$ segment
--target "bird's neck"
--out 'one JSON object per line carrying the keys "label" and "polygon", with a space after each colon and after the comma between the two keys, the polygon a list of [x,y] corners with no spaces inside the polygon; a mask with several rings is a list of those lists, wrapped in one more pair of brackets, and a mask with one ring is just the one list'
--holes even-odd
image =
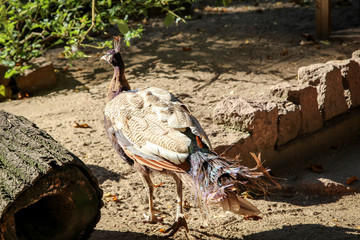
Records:
{"label": "bird's neck", "polygon": [[125,70],[123,67],[115,66],[114,67],[114,74],[109,86],[108,91],[108,101],[112,100],[115,97],[120,93],[123,91],[127,91],[130,90],[130,86],[125,76]]}

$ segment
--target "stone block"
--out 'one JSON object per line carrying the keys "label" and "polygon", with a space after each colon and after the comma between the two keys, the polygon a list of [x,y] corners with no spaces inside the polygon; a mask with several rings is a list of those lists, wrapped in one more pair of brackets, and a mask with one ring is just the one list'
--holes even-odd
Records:
{"label": "stone block", "polygon": [[214,110],[214,123],[224,125],[238,131],[247,131],[249,125],[252,120],[249,115],[253,109],[249,103],[245,100],[239,97],[235,96],[231,97],[224,99],[218,103]]}
{"label": "stone block", "polygon": [[251,138],[250,134],[247,134],[247,135],[240,137],[236,143],[229,145],[222,146],[218,146],[213,150],[222,156],[223,157],[231,159],[235,159],[239,158],[242,160],[246,160],[249,155],[250,157],[250,152],[254,151],[255,147],[253,144],[252,138]]}
{"label": "stone block", "polygon": [[56,82],[56,77],[53,66],[52,62],[48,61],[45,58],[41,57],[32,60],[28,63],[32,65],[32,68],[25,70],[24,75],[16,79],[16,83],[20,91],[26,93],[34,93],[42,90],[46,90],[51,88],[55,86]]}
{"label": "stone block", "polygon": [[321,82],[319,81],[323,78],[326,71],[331,71],[330,66],[327,68],[326,64],[318,63],[320,64],[314,64],[307,66],[298,68],[298,77],[299,85],[302,85],[307,84],[312,86],[316,86]]}
{"label": "stone block", "polygon": [[288,96],[288,91],[292,88],[296,86],[291,84],[284,82],[286,83],[280,83],[275,85],[270,88],[270,94],[274,97],[278,99],[286,100]]}
{"label": "stone block", "polygon": [[360,105],[360,67],[359,62],[358,62],[354,60],[343,60],[345,61],[340,61],[332,62],[333,64],[337,64],[338,67],[341,68],[341,71],[343,79],[343,84],[344,88],[349,90],[350,93],[351,107],[355,107]]}
{"label": "stone block", "polygon": [[222,124],[233,129],[244,132],[249,132],[253,140],[253,144],[260,147],[271,147],[275,146],[277,135],[277,120],[278,112],[277,105],[269,100],[268,96],[264,97],[259,96],[256,100],[245,100],[239,97],[232,97],[224,99],[218,104],[214,110],[214,122],[217,124]]}
{"label": "stone block", "polygon": [[303,86],[305,85],[290,89],[288,92],[288,100],[298,105],[300,105],[301,109],[300,114],[301,112],[301,121],[300,134],[304,134],[309,133],[315,131],[319,129],[323,126],[323,119],[320,112],[318,108],[317,97],[317,91],[316,87],[312,86]]}
{"label": "stone block", "polygon": [[303,67],[299,68],[298,75],[299,82],[304,85],[316,86],[318,94],[317,99],[319,109],[323,116],[326,121],[334,117],[347,111],[348,109],[345,98],[344,93],[344,89],[342,81],[341,69],[337,67],[332,64],[315,64],[307,67]]}
{"label": "stone block", "polygon": [[328,196],[340,195],[348,193],[351,193],[356,191],[356,189],[323,177],[308,175],[294,187],[298,191],[304,192],[307,194],[323,195]]}
{"label": "stone block", "polygon": [[302,121],[301,120],[301,113],[299,105],[289,102],[285,102],[281,104],[278,104],[279,113],[278,118],[278,137],[277,139],[276,146],[280,146],[294,139],[299,135]]}
{"label": "stone block", "polygon": [[250,116],[253,120],[250,123],[248,130],[250,132],[253,139],[253,144],[258,147],[257,151],[261,151],[262,149],[274,147],[277,139],[277,129],[278,109],[277,105],[273,102],[259,101],[249,102],[254,109]]}

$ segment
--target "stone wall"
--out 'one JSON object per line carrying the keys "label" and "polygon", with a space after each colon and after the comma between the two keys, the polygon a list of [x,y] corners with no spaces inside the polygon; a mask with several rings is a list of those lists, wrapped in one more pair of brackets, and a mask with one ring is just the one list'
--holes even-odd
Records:
{"label": "stone wall", "polygon": [[275,165],[291,159],[311,156],[312,153],[317,152],[333,144],[360,132],[360,50],[353,53],[352,59],[326,62],[299,68],[298,73],[298,85],[282,84],[272,87],[269,93],[256,96],[251,99],[245,99],[233,96],[220,101],[214,110],[214,123],[220,124],[237,131],[249,133],[245,137],[241,138],[232,145],[215,147],[215,151],[227,157],[233,158],[239,156],[245,162],[251,161],[250,152],[261,152],[269,165]]}

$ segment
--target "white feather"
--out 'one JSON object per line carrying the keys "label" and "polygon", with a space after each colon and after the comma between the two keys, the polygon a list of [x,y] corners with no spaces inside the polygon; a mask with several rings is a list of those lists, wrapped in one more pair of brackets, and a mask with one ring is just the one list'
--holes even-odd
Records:
{"label": "white feather", "polygon": [[171,151],[160,146],[147,141],[145,145],[141,147],[141,151],[148,154],[153,155],[159,156],[175,164],[180,164],[184,162],[188,156],[188,153],[179,153],[172,151]]}

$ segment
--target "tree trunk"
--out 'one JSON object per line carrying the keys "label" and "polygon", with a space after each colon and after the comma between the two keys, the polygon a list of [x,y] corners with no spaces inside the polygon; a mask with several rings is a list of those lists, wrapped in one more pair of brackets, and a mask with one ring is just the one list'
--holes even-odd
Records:
{"label": "tree trunk", "polygon": [[0,239],[4,240],[29,239],[39,240],[46,239],[82,239],[87,238],[100,218],[100,209],[102,205],[102,192],[96,179],[82,161],[63,147],[44,131],[23,117],[19,117],[0,110]]}

